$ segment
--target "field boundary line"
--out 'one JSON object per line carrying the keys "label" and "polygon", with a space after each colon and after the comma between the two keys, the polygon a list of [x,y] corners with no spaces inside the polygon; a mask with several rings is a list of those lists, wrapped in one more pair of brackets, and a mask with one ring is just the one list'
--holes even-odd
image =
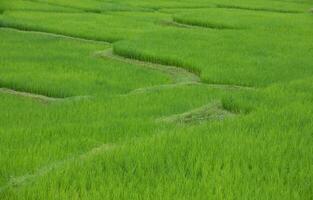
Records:
{"label": "field boundary line", "polygon": [[[159,12],[168,14],[169,13],[163,10],[167,10],[178,9],[188,10],[207,9],[221,8],[230,9],[249,10],[259,12],[259,11],[277,13],[297,14],[303,13],[303,11],[282,9],[273,8],[259,7],[260,8],[254,7],[246,7],[238,5],[223,4],[217,3],[212,3],[212,4],[208,6],[202,5],[204,6],[198,5],[200,6],[191,6],[173,7],[162,7],[155,9]],[[300,2],[295,2],[298,3]],[[277,1],[279,0],[275,0]]]}
{"label": "field boundary line", "polygon": [[173,17],[172,21],[166,21],[160,22],[160,24],[166,26],[170,26],[180,28],[200,29],[204,29],[219,30],[234,30],[234,31],[238,30],[242,30],[245,28],[237,27],[223,26],[222,24],[221,26],[215,25],[203,25],[191,22],[185,22],[175,17]]}
{"label": "field boundary line", "polygon": [[95,147],[88,151],[84,153],[77,156],[74,156],[64,160],[54,162],[47,165],[38,169],[32,174],[24,174],[26,175],[11,178],[6,185],[0,187],[0,193],[12,187],[20,187],[28,184],[35,180],[36,178],[41,177],[56,169],[58,169],[62,167],[67,164],[71,163],[78,160],[85,160],[93,156],[96,156],[108,151],[116,149],[118,146],[114,144],[106,143],[107,144],[102,144],[96,147]]}
{"label": "field boundary line", "polygon": [[209,84],[198,82],[185,82],[181,83],[165,84],[148,87],[137,88],[122,96],[133,95],[145,93],[158,91],[163,90],[176,88],[182,86],[193,86],[197,85],[201,86],[202,85],[213,89],[230,90],[256,90],[255,88],[247,87],[243,86],[218,84]]}
{"label": "field boundary line", "polygon": [[218,120],[222,120],[226,118],[227,117],[234,117],[236,114],[224,108],[223,103],[219,100],[214,100],[209,103],[197,108],[181,113],[171,115],[162,117],[156,119],[156,122],[177,123],[180,124],[195,123],[205,121]]}
{"label": "field boundary line", "polygon": [[168,21],[164,20],[157,23],[159,25],[164,26],[168,26],[178,28],[197,29],[195,28],[199,29],[203,29],[207,28],[210,29],[209,27],[201,26],[192,25],[176,22],[173,18],[172,21]]}
{"label": "field boundary line", "polygon": [[65,98],[59,97],[51,97],[39,94],[31,93],[29,92],[19,91],[7,88],[0,88],[0,93],[6,94],[23,97],[31,99],[44,103],[48,103],[58,101],[72,100],[79,99],[86,99],[92,97],[90,96],[79,96],[63,97]]}
{"label": "field boundary line", "polygon": [[181,82],[183,83],[179,83],[165,84],[159,85],[148,87],[137,88],[133,90],[126,94],[127,95],[133,95],[143,93],[153,92],[161,90],[170,89],[172,89],[181,86],[188,86],[195,85],[199,85],[202,83],[194,82]]}
{"label": "field boundary line", "polygon": [[215,4],[216,6],[216,8],[233,9],[243,10],[247,10],[259,12],[259,11],[276,13],[289,14],[299,14],[304,13],[303,11],[289,10],[278,9],[272,8],[265,8],[259,7],[261,8],[251,7],[239,6],[235,5],[221,4]]}
{"label": "field boundary line", "polygon": [[213,88],[220,89],[237,90],[245,90],[256,91],[257,89],[257,88],[249,86],[238,85],[234,84],[220,84],[216,83],[216,84],[211,83],[207,83],[203,82],[202,84]]}
{"label": "field boundary line", "polygon": [[163,73],[169,75],[172,79],[174,83],[200,83],[200,78],[195,74],[190,72],[183,68],[174,66],[166,65],[159,64],[145,61],[141,61],[141,60],[124,57],[116,54],[114,54],[112,49],[109,50],[96,52],[95,55],[100,57],[107,58],[130,64],[136,65],[143,66],[146,68],[149,68]]}
{"label": "field boundary line", "polygon": [[24,97],[36,100],[41,102],[46,103],[54,101],[63,100],[63,98],[57,97],[51,97],[43,95],[37,94],[26,92],[19,91],[7,88],[0,88],[0,92],[5,94],[9,94],[11,95]]}
{"label": "field boundary line", "polygon": [[29,30],[28,28],[26,29],[20,28],[13,26],[0,25],[0,30],[2,29],[25,33],[42,35],[47,36],[51,36],[51,37],[68,39],[75,40],[83,42],[104,43],[103,44],[109,45],[113,44],[111,42],[103,40],[97,40],[80,37],[73,36],[50,32],[42,31],[33,29],[32,31],[31,27]]}

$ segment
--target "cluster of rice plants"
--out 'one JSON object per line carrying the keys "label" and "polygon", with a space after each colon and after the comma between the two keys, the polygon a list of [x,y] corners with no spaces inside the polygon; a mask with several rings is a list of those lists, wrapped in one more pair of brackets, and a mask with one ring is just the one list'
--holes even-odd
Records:
{"label": "cluster of rice plants", "polygon": [[0,19],[0,26],[14,28],[22,30],[31,30],[54,33],[94,40],[112,42],[124,39],[134,38],[143,33],[150,32],[156,29],[156,22],[169,17],[162,14],[136,12],[128,13],[123,12],[121,13],[118,12],[101,14],[89,13],[66,13],[36,12],[6,11]]}
{"label": "cluster of rice plants", "polygon": [[310,18],[306,15],[298,15],[287,13],[268,12],[262,11],[257,12],[249,10],[232,9],[220,8],[212,8],[208,9],[200,9],[187,11],[183,11],[173,17],[174,21],[179,23],[208,28],[243,29],[254,29],[272,31],[280,31],[279,29],[295,28],[299,28],[299,21],[301,21],[302,27],[306,23],[310,23],[310,21],[306,18]]}
{"label": "cluster of rice plants", "polygon": [[[261,87],[271,83],[291,80],[306,77],[312,75],[311,48],[312,39],[311,34],[312,17],[310,13],[300,14],[286,14],[258,13],[259,16],[265,15],[267,16],[261,19],[255,15],[250,15],[243,10],[238,18],[238,11],[213,9],[212,12],[221,13],[217,15],[215,20],[213,16],[203,17],[197,21],[198,14],[194,15],[195,20],[191,22],[187,20],[187,24],[196,24],[203,27],[160,30],[153,33],[145,34],[142,37],[131,40],[120,41],[114,44],[114,52],[124,56],[183,67],[195,72],[199,73],[202,80],[209,83],[232,84]],[[186,14],[179,13],[178,18],[180,23],[184,22],[188,16],[192,16],[195,12],[200,13],[202,11],[193,11]],[[256,22],[249,28],[244,28],[241,26],[248,26],[253,19]],[[241,22],[237,23],[237,18],[246,20]],[[211,8],[202,12],[210,12]],[[230,20],[231,17],[234,12],[234,19]],[[222,15],[225,11],[229,15]]]}
{"label": "cluster of rice plants", "polygon": [[5,0],[0,3],[0,200],[52,199],[210,199],[313,199],[313,83],[313,30],[313,15],[308,11],[311,6],[309,0],[218,0],[129,0],[79,0],[75,1],[59,0]]}
{"label": "cluster of rice plants", "polygon": [[15,89],[21,91],[25,91],[56,97],[67,97],[76,95],[91,95],[99,93],[125,93],[139,87],[155,85],[168,82],[168,78],[166,74],[157,73],[127,64],[97,57],[95,52],[110,48],[109,44],[82,41],[74,39],[65,39],[61,37],[54,37],[38,33],[34,34],[19,32],[9,29],[2,29],[0,34],[2,38],[7,38],[0,44],[1,48],[1,69],[0,86]]}
{"label": "cluster of rice plants", "polygon": [[16,0],[14,1],[2,1],[0,4],[1,11],[2,10],[7,10],[5,11],[11,10],[18,11],[36,11],[55,12],[76,12],[80,11],[80,10],[57,5],[51,5],[44,3],[31,1],[23,0]]}

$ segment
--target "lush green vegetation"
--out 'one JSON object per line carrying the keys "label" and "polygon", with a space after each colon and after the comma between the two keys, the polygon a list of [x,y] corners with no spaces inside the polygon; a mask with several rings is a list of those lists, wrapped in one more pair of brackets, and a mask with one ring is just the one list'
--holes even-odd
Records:
{"label": "lush green vegetation", "polygon": [[311,8],[310,0],[218,0],[196,0],[192,1],[156,0],[152,1],[138,0],[125,1],[85,0],[70,1],[64,0],[8,0],[0,2],[0,199],[181,199],[313,199],[313,193],[313,48],[313,14],[307,11]]}

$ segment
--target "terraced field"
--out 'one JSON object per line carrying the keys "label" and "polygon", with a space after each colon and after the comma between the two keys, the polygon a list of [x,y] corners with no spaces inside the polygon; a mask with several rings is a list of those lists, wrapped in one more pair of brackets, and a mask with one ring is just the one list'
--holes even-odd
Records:
{"label": "terraced field", "polygon": [[313,199],[313,25],[312,1],[308,0],[164,0],[112,0],[0,0],[0,200],[21,199],[63,199],[259,199],[291,199],[308,200]]}

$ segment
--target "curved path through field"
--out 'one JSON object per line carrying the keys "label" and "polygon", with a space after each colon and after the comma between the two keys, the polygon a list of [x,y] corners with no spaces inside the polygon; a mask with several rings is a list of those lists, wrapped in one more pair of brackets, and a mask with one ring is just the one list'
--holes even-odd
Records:
{"label": "curved path through field", "polygon": [[195,85],[193,84],[204,85],[213,88],[219,89],[234,90],[242,89],[243,90],[254,90],[257,88],[252,87],[236,85],[218,84],[214,84],[206,83],[202,82],[200,78],[197,74],[190,72],[182,67],[165,65],[156,63],[129,58],[114,54],[112,49],[104,51],[96,52],[95,55],[105,58],[111,59],[130,64],[132,64],[159,71],[168,75],[172,78],[172,84],[166,84],[149,87],[142,88],[138,88],[130,92],[129,94],[146,92],[159,90],[160,89],[169,89],[177,86],[188,85]]}

